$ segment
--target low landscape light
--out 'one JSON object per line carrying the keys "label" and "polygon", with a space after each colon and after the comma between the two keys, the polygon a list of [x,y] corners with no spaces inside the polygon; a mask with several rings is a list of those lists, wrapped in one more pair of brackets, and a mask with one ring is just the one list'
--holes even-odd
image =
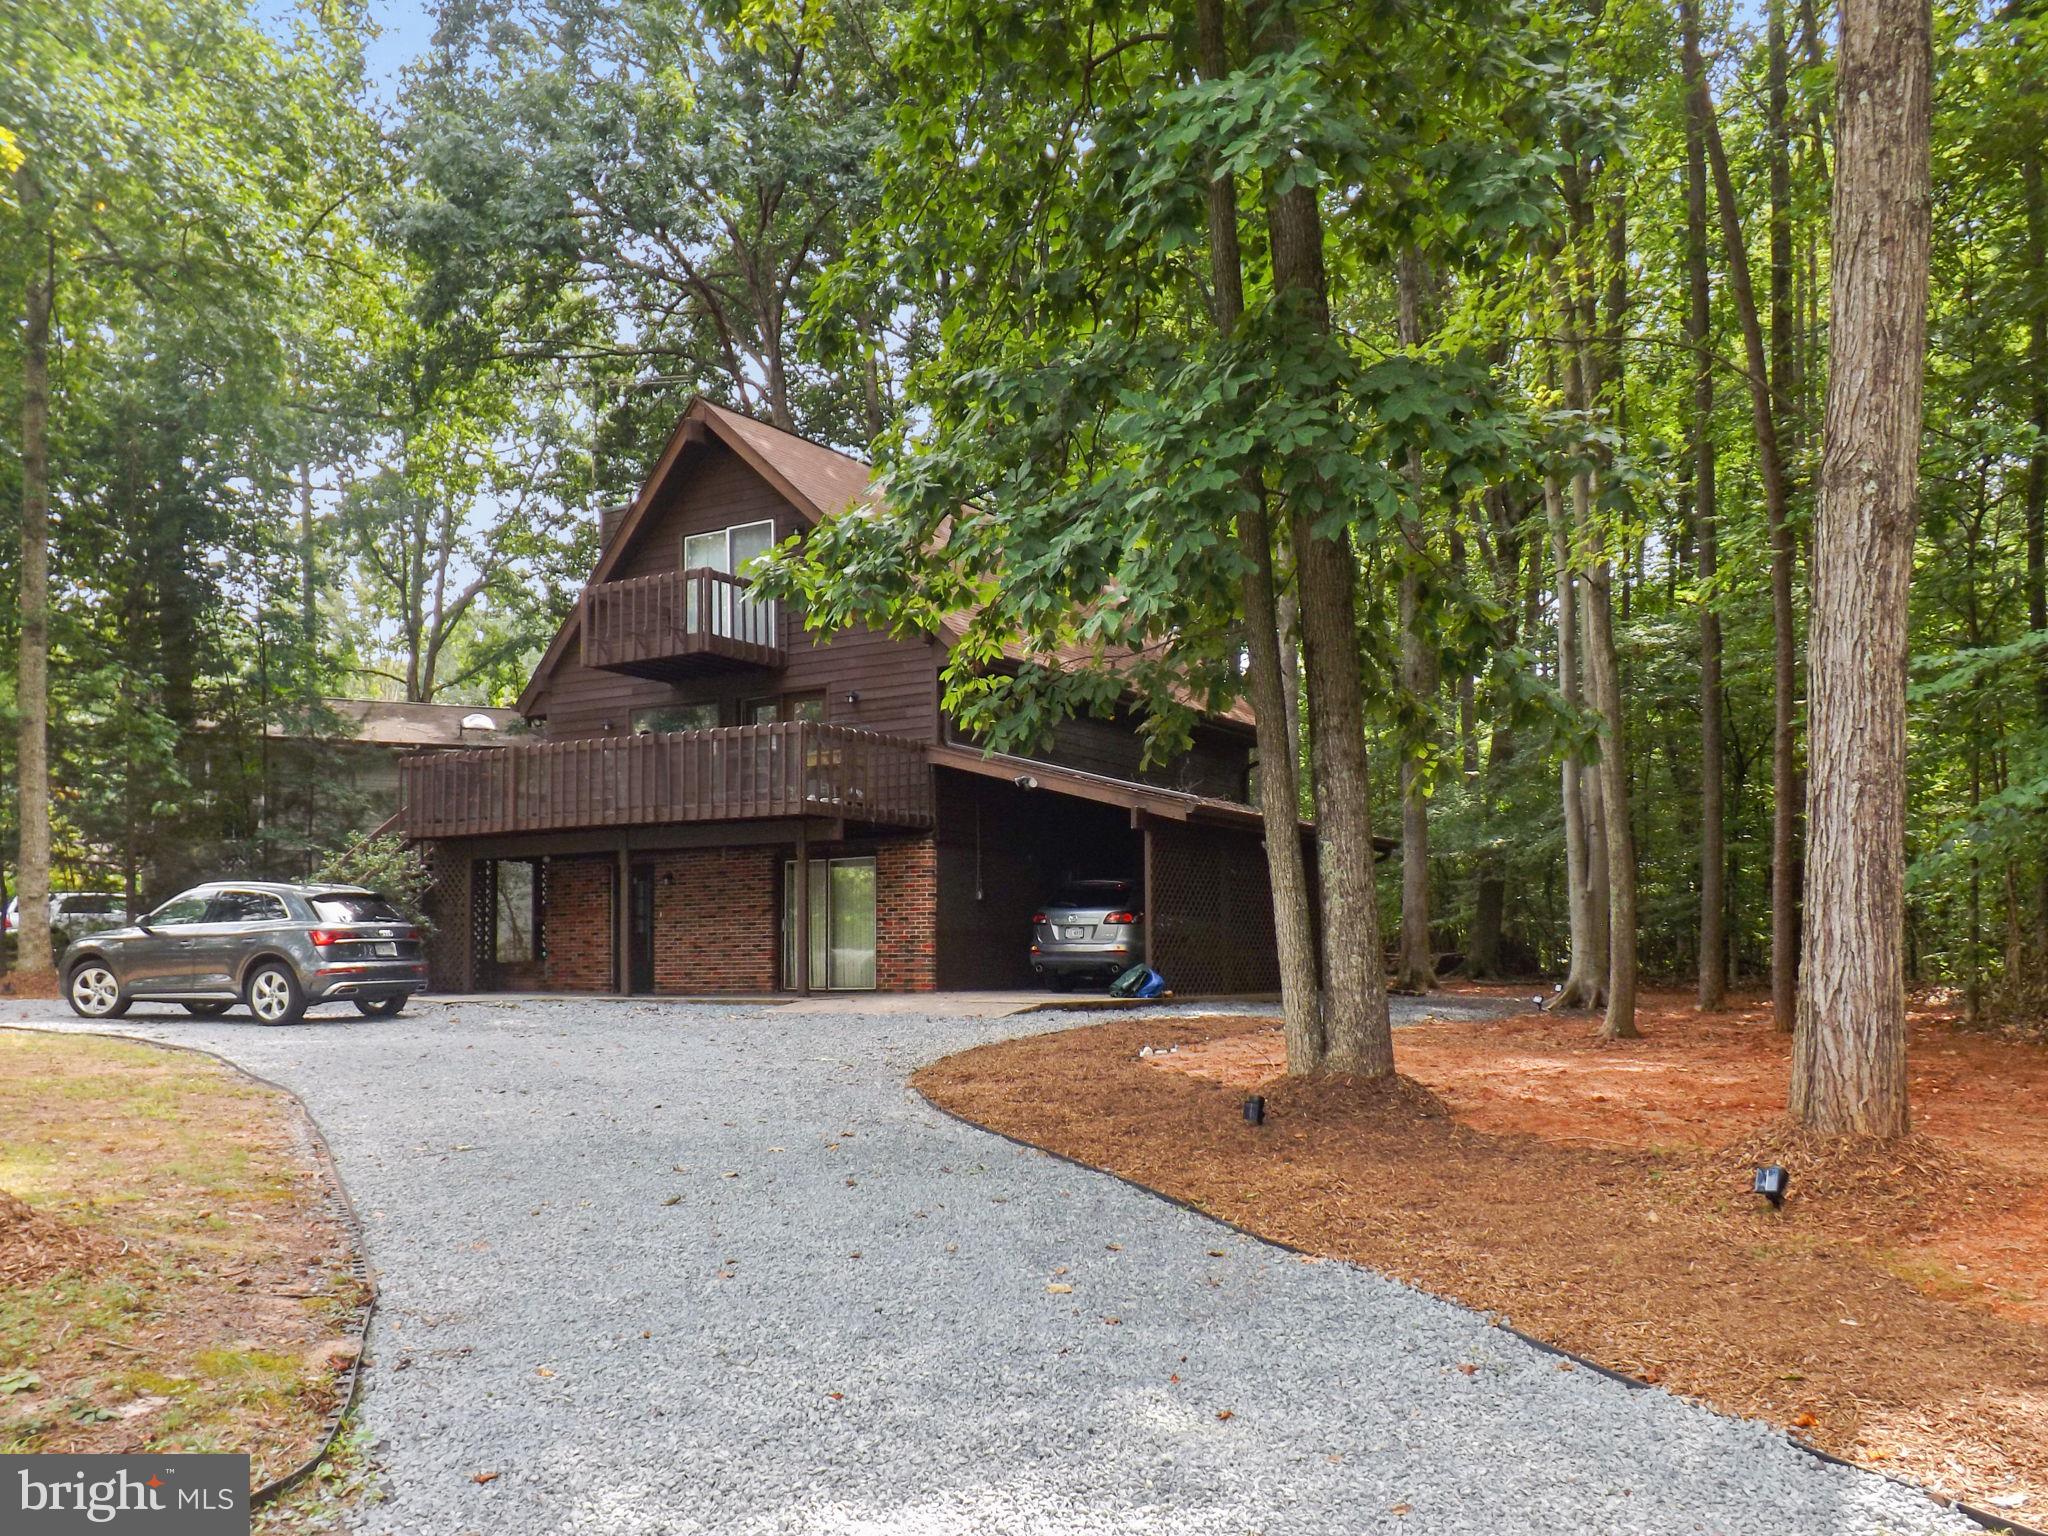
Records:
{"label": "low landscape light", "polygon": [[1769,1165],[1756,1168],[1753,1183],[1753,1192],[1766,1197],[1774,1208],[1782,1208],[1789,1184],[1789,1173],[1783,1166]]}
{"label": "low landscape light", "polygon": [[1243,1116],[1247,1123],[1254,1126],[1262,1125],[1265,1114],[1265,1101],[1263,1097],[1255,1095],[1246,1098],[1243,1104]]}

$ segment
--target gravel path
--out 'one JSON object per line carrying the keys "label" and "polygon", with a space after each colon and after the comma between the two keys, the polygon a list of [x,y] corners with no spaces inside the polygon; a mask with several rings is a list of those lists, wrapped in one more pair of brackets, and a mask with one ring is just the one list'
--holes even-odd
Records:
{"label": "gravel path", "polygon": [[917,1064],[970,1043],[1074,1022],[1071,1018],[850,1017],[760,1007],[554,1003],[420,1007],[392,1024],[322,1014],[289,1031],[136,1012],[127,1030],[212,1048],[299,1091],[325,1128],[364,1219],[382,1294],[363,1406],[389,1497],[361,1520],[369,1536],[640,1536],[644,1533],[1147,1533],[1578,1532],[1933,1533],[1975,1529],[1904,1489],[1796,1454],[1780,1436],[1652,1392],[1632,1392],[1531,1349],[1461,1310],[1351,1267],[1288,1257],[1120,1184],[948,1121],[903,1086]]}

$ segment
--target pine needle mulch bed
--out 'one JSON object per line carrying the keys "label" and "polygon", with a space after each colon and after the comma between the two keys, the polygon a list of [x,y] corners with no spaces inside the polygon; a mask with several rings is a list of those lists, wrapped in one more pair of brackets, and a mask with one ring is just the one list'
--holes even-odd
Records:
{"label": "pine needle mulch bed", "polygon": [[[976,1123],[1154,1188],[1261,1235],[1319,1254],[1352,1260],[1489,1313],[1569,1351],[1733,1413],[1769,1420],[1823,1449],[2036,1526],[2048,1525],[2048,1051],[1957,1033],[1940,1017],[1918,1016],[1912,1041],[1916,1136],[1886,1151],[1808,1143],[1782,1120],[1789,1047],[1756,1005],[1704,1019],[1675,994],[1647,998],[1642,1042],[1599,1043],[1585,1014],[1434,1023],[1396,1030],[1396,1084],[1285,1080],[1279,1031],[1270,1017],[1119,1021],[980,1047],[929,1065],[912,1081],[938,1105]],[[1791,1196],[1778,1212],[1748,1192],[1756,1162],[1781,1161],[1791,1170]],[[1247,1126],[1240,1103],[1253,1086],[1267,1098],[1267,1124]]]}
{"label": "pine needle mulch bed", "polygon": [[257,1487],[293,1469],[318,1449],[355,1348],[348,1327],[361,1301],[360,1282],[348,1271],[352,1242],[310,1157],[300,1113],[289,1099],[196,1054],[101,1038],[0,1030],[0,1355],[0,1452],[230,1451],[251,1453]]}
{"label": "pine needle mulch bed", "polygon": [[63,996],[61,979],[54,970],[26,972],[10,969],[0,973],[0,998],[23,1000],[60,1000]]}

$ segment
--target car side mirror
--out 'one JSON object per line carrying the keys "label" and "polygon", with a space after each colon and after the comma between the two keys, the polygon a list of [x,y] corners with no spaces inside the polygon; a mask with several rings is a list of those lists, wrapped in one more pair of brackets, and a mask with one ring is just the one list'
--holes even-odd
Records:
{"label": "car side mirror", "polygon": [[140,931],[144,933],[150,933],[154,931],[147,917],[137,917],[134,922],[134,926]]}

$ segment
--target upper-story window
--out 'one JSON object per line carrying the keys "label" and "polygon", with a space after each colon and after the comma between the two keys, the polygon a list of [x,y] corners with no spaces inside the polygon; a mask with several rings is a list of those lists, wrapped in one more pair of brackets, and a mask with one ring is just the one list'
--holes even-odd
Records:
{"label": "upper-story window", "polygon": [[[777,643],[779,624],[774,603],[719,583],[708,593],[700,595],[695,581],[689,591],[687,621],[693,629],[707,622],[714,633],[730,638],[771,646]],[[773,521],[761,521],[683,537],[682,565],[686,570],[707,569],[742,578],[749,566],[773,548],[775,538]],[[708,598],[709,613],[699,612]]]}
{"label": "upper-story window", "polygon": [[709,532],[685,535],[683,542],[683,569],[713,569],[729,575],[742,576],[751,563],[771,550],[775,542],[773,521],[760,521]]}

